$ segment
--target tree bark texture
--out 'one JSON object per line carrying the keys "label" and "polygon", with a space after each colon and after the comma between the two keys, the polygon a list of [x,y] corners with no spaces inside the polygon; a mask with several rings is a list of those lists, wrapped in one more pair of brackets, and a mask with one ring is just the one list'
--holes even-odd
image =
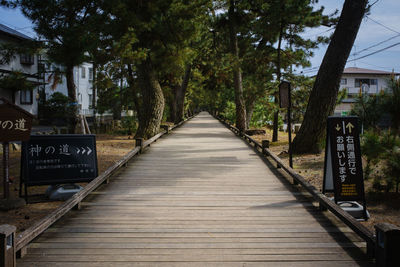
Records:
{"label": "tree bark texture", "polygon": [[338,93],[341,77],[347,60],[358,32],[363,17],[366,9],[367,0],[346,0],[344,4],[338,24],[333,35],[318,72],[309,100],[304,120],[299,131],[294,140],[292,146],[294,153],[316,153],[320,152],[320,143],[325,133],[327,118],[334,110]]}
{"label": "tree bark texture", "polygon": [[[283,34],[283,27],[284,23],[282,19],[280,22],[280,28],[278,44],[277,59],[276,65],[277,71],[277,79],[279,85],[281,81],[281,50]],[[278,140],[278,134],[279,114],[279,110],[277,109],[278,110],[274,112],[273,121],[273,133],[272,142],[277,142]],[[278,105],[278,93],[275,93],[275,105]],[[282,5],[282,15],[284,12],[284,8]]]}
{"label": "tree bark texture", "polygon": [[96,105],[97,95],[97,65],[95,62],[93,65],[93,70],[92,87],[92,105],[93,113],[94,125],[96,125],[96,111],[97,103]]}
{"label": "tree bark texture", "polygon": [[184,117],[184,111],[185,113],[184,106],[186,92],[189,82],[191,71],[191,64],[187,64],[185,68],[185,71],[181,86],[177,87],[175,98],[176,107],[175,114],[175,121],[174,119],[175,124],[179,123],[179,122],[183,121]]}
{"label": "tree bark texture", "polygon": [[138,84],[140,88],[142,97],[141,116],[139,116],[139,125],[138,130],[136,134],[136,138],[142,138],[146,139],[150,138],[159,132],[159,130],[163,114],[165,103],[163,92],[157,78],[156,73],[149,57],[137,66],[137,70],[138,80]]}
{"label": "tree bark texture", "polygon": [[239,54],[238,41],[236,31],[236,25],[235,10],[234,1],[230,0],[230,4],[228,12],[229,20],[230,47],[231,53],[234,59],[233,68],[233,73],[235,94],[236,114],[236,127],[241,131],[246,131],[246,111],[243,94],[242,75],[239,59]]}
{"label": "tree bark texture", "polygon": [[71,105],[71,114],[68,114],[68,130],[71,134],[75,133],[75,129],[78,122],[78,104],[76,92],[76,89],[74,81],[73,65],[68,65],[70,66],[66,66],[66,79],[68,95],[69,104]]}

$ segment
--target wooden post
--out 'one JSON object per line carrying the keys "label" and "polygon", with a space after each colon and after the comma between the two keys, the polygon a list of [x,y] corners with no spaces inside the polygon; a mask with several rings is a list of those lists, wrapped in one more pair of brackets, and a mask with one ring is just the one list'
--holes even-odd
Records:
{"label": "wooden post", "polygon": [[400,243],[400,227],[396,226],[392,224],[385,223],[381,223],[376,225],[375,224],[376,236],[375,254],[376,258],[376,266],[383,267],[391,267],[400,266],[400,259],[398,255],[398,250]]}
{"label": "wooden post", "polygon": [[16,227],[11,225],[1,225],[0,228],[0,266],[3,267],[15,267],[16,265],[15,241],[15,237]]}
{"label": "wooden post", "polygon": [[3,186],[4,190],[4,195],[3,193],[4,199],[9,199],[9,142],[3,142],[3,162],[4,182]]}
{"label": "wooden post", "polygon": [[169,135],[169,126],[167,125],[161,125],[161,128],[165,130],[167,135],[168,133]]}
{"label": "wooden post", "polygon": [[136,147],[140,147],[140,153],[142,153],[143,149],[143,138],[137,138],[135,139]]}
{"label": "wooden post", "polygon": [[269,148],[270,144],[270,141],[268,140],[262,140],[262,147],[263,151],[265,148]]}

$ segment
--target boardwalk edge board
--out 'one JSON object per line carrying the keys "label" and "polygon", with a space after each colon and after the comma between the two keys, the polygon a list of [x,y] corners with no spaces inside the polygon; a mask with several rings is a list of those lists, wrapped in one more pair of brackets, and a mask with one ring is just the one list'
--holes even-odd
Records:
{"label": "boardwalk edge board", "polygon": [[[25,249],[28,244],[42,233],[54,223],[72,209],[78,206],[85,197],[95,190],[108,179],[117,171],[121,168],[126,165],[127,162],[135,156],[139,154],[140,147],[136,147],[101,174],[85,186],[83,190],[80,191],[67,200],[55,210],[41,220],[37,222],[32,226],[16,236],[15,245],[15,251],[20,252],[18,256],[23,256],[22,250]],[[161,132],[144,142],[142,149],[146,148],[156,141],[168,132],[167,130],[162,130]],[[190,117],[171,127],[170,130],[173,130],[179,127],[189,120],[196,116],[197,114]]]}
{"label": "boardwalk edge board", "polygon": [[[242,138],[251,145],[254,144],[254,149],[258,151],[261,150],[262,154],[268,156],[277,163],[278,166],[280,167],[308,192],[309,192],[314,199],[316,201],[323,207],[327,209],[333,213],[336,217],[344,223],[350,228],[367,243],[367,254],[373,258],[375,251],[376,238],[373,232],[371,231],[355,219],[327,197],[316,189],[314,186],[307,182],[305,178],[297,173],[291,168],[284,163],[279,157],[274,154],[267,148],[262,148],[262,145],[248,135],[241,131],[237,128],[229,124],[227,121],[220,117],[213,116],[218,120],[225,126],[234,133],[238,136]],[[263,156],[259,154],[260,158]]]}

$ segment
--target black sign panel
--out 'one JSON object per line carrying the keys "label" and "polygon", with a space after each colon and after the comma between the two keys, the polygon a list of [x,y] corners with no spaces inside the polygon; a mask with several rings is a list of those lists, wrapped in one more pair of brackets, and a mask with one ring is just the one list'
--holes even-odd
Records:
{"label": "black sign panel", "polygon": [[324,182],[324,191],[330,191],[331,187],[333,186],[335,197],[335,201],[361,201],[365,202],[363,176],[360,147],[359,130],[358,118],[353,116],[346,117],[329,117],[327,125],[327,139]]}
{"label": "black sign panel", "polygon": [[280,94],[279,100],[280,108],[286,108],[289,106],[289,102],[290,86],[291,86],[289,82],[285,81],[282,81],[279,86],[279,96]]}
{"label": "black sign panel", "polygon": [[4,142],[15,141],[25,141],[29,139],[32,125],[33,115],[19,107],[9,102],[5,98],[0,98],[0,141]]}
{"label": "black sign panel", "polygon": [[56,184],[80,182],[88,182],[98,176],[96,145],[95,135],[50,135],[36,136],[32,135],[29,141],[23,142],[22,151],[23,168],[22,172],[25,185],[33,185]]}

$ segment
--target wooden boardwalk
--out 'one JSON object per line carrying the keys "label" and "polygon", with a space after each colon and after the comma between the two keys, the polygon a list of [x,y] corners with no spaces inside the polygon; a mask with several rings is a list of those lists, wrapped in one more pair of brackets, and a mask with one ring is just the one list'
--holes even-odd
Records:
{"label": "wooden boardwalk", "polygon": [[272,166],[268,167],[254,151],[221,124],[206,113],[202,113],[168,136],[159,141],[143,154],[130,162],[129,166],[112,179],[110,184],[103,186],[84,201],[82,210],[69,213],[30,244],[28,248],[28,254],[17,262],[19,266],[234,266],[371,266],[364,256],[365,245],[350,229],[338,222],[328,212],[319,212],[306,194],[290,184]]}

